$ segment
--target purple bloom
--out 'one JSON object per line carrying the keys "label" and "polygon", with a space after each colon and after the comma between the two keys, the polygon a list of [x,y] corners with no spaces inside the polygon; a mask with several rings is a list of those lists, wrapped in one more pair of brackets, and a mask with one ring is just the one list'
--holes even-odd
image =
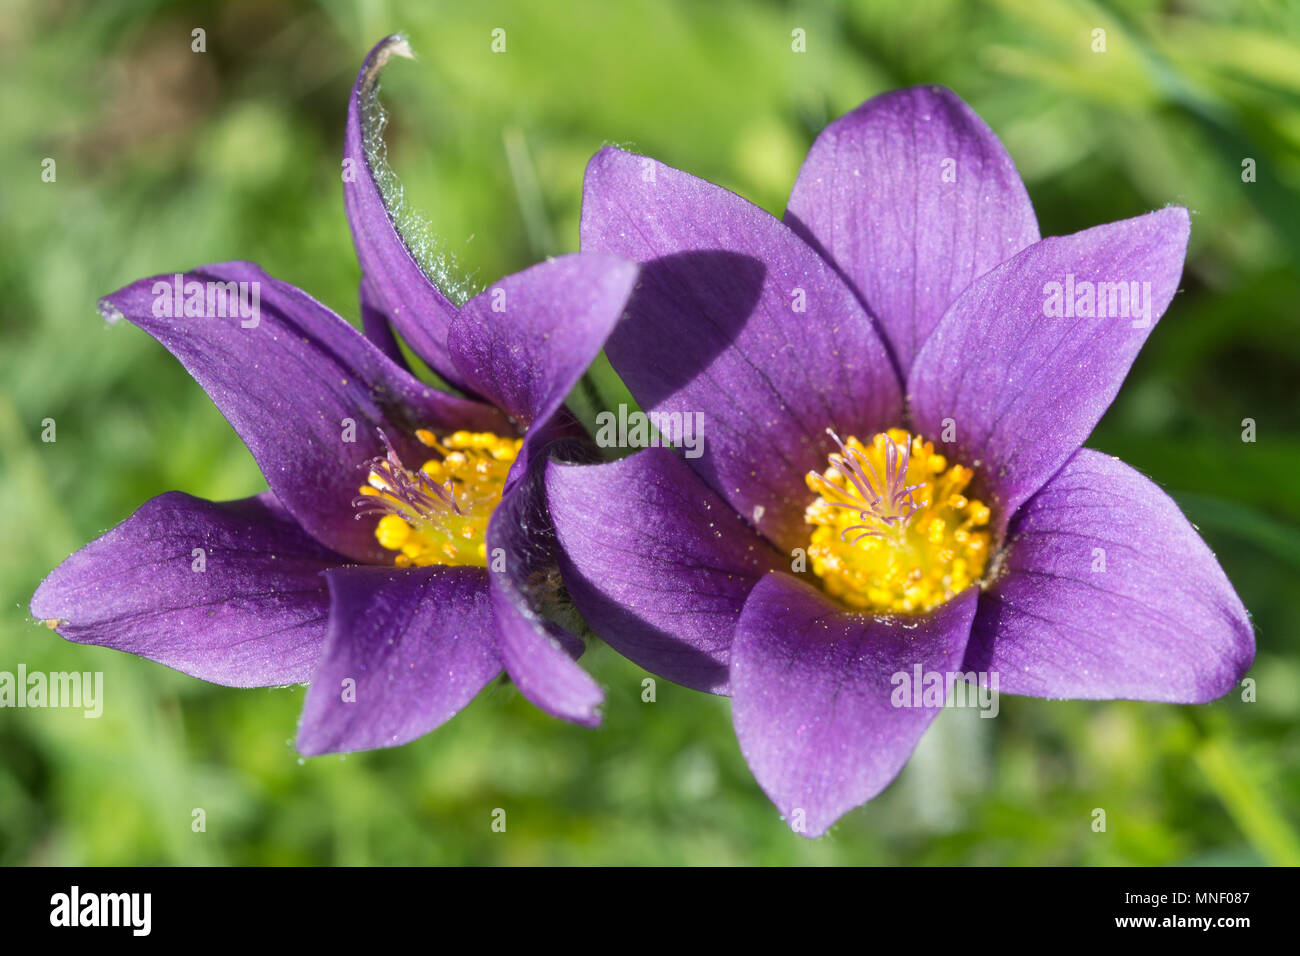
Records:
{"label": "purple bloom", "polygon": [[[215,683],[244,687],[310,682],[297,745],[306,755],[403,744],[445,722],[504,670],[529,700],[551,714],[588,725],[599,722],[600,689],[574,661],[582,643],[543,616],[545,598],[556,590],[553,537],[543,497],[545,451],[577,434],[562,404],[620,315],[638,272],[634,263],[605,253],[563,256],[504,279],[457,309],[425,274],[395,228],[366,153],[378,73],[391,54],[410,55],[400,38],[389,37],[369,54],[351,95],[345,149],[345,199],[361,267],[364,321],[383,349],[311,297],[248,263],[225,263],[133,283],[101,301],[108,320],[126,317],[170,350],[207,392],[253,453],[270,490],[242,501],[213,503],[175,491],[150,500],[129,519],[66,560],[36,590],[30,611],[69,640],[122,649]],[[465,393],[457,396],[424,385],[405,368],[388,325],[390,320],[431,368]]]}
{"label": "purple bloom", "polygon": [[972,110],[946,89],[918,88],[881,95],[830,125],[814,143],[794,187],[784,223],[715,185],[619,149],[603,149],[588,166],[581,227],[583,249],[622,254],[643,262],[642,279],[606,351],[641,406],[651,413],[703,413],[708,427],[702,456],[684,459],[657,447],[604,466],[548,465],[547,486],[568,591],[592,628],[626,656],[672,681],[730,697],[741,749],[760,784],[794,826],[811,837],[881,791],[898,773],[940,706],[897,694],[910,674],[995,673],[1003,691],[1043,697],[1205,702],[1227,693],[1253,660],[1254,639],[1246,611],[1207,546],[1165,493],[1122,462],[1080,447],[1116,394],[1140,346],[1177,291],[1190,226],[1186,209],[1170,208],[1063,237],[1041,239],[1026,191],[1004,147]]}

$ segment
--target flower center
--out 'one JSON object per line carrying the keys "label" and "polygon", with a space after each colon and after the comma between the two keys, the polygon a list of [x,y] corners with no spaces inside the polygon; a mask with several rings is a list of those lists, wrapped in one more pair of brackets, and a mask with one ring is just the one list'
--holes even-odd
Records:
{"label": "flower center", "polygon": [[519,452],[523,440],[460,430],[440,440],[428,430],[418,430],[415,437],[436,453],[416,471],[407,470],[390,444],[386,455],[369,461],[368,483],[360,488],[360,496],[352,501],[358,517],[369,514],[381,514],[374,534],[383,548],[396,552],[396,566],[459,565],[487,566],[486,533],[489,518],[500,501],[508,472]]}
{"label": "flower center", "polygon": [[874,436],[867,446],[851,435],[845,442],[831,431],[840,451],[827,456],[830,466],[823,473],[809,472],[806,484],[820,496],[806,509],[805,520],[814,527],[807,554],[826,591],[852,607],[878,613],[925,613],[948,600],[982,577],[989,554],[989,507],[962,494],[975,472],[959,463],[949,466],[945,457],[935,453],[932,444],[896,428]]}

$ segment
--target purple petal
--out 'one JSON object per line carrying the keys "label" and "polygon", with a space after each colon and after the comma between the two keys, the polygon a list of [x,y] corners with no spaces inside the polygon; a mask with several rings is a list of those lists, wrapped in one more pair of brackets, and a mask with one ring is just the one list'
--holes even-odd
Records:
{"label": "purple petal", "polygon": [[446,349],[447,332],[458,310],[427,275],[400,234],[384,199],[365,147],[369,141],[382,158],[382,115],[377,98],[379,76],[391,56],[413,57],[406,39],[400,36],[388,36],[370,51],[356,79],[349,102],[344,149],[344,192],[345,208],[363,275],[370,292],[370,305],[390,320],[411,347],[437,374],[458,387],[463,385]]}
{"label": "purple petal", "polygon": [[657,675],[692,688],[725,695],[731,639],[747,594],[761,575],[782,566],[781,558],[676,456],[664,449],[647,449],[621,461],[593,466],[549,464],[547,475],[548,500],[561,548],[561,565],[570,597],[594,631],[626,657]]}
{"label": "purple petal", "polygon": [[251,263],[222,263],[180,275],[182,283],[246,282],[250,303],[253,289],[260,290],[257,319],[154,315],[156,282],[160,291],[174,283],[172,275],[141,280],[101,300],[101,310],[111,322],[123,316],[146,331],[177,357],[213,400],[249,448],[278,499],[308,532],[325,544],[356,560],[388,563],[392,558],[373,538],[374,518],[355,520],[351,503],[367,476],[362,465],[384,452],[380,428],[403,457],[418,464],[424,448],[412,437],[416,427],[442,431],[461,429],[509,431],[509,424],[490,406],[445,394],[423,384],[397,366],[348,323],[294,286],[276,280]]}
{"label": "purple petal", "polygon": [[1148,479],[1112,457],[1083,448],[1018,512],[1011,525],[1004,574],[982,598],[966,660],[971,668],[999,672],[1002,692],[1055,698],[1130,699],[1202,704],[1228,693],[1253,662],[1255,641],[1248,614],[1210,550],[1170,498]]}
{"label": "purple petal", "polygon": [[39,620],[59,622],[55,629],[70,641],[113,648],[153,660],[197,678],[235,687],[286,685],[310,680],[325,635],[329,600],[322,571],[345,560],[302,531],[270,494],[218,504],[173,491],[150,500],[125,521],[68,558],[45,579],[31,600],[31,614]]}
{"label": "purple petal", "polygon": [[593,158],[587,169],[581,227],[583,249],[615,252],[646,264],[624,320],[606,344],[610,360],[644,410],[702,415],[705,429],[702,456],[687,461],[733,507],[785,550],[803,542],[807,535],[802,512],[812,498],[803,481],[806,471],[824,468],[832,444],[825,429],[867,436],[902,420],[901,392],[886,352],[860,302],[831,266],[785,225],[731,192],[651,160],[607,147]]}
{"label": "purple petal", "polygon": [[448,347],[463,382],[526,426],[545,421],[556,412],[603,346],[610,331],[621,316],[637,275],[637,265],[619,257],[595,254],[576,254],[549,260],[501,280],[465,304],[449,333]]}
{"label": "purple petal", "polygon": [[784,220],[825,254],[849,280],[879,322],[904,373],[945,311],[970,282],[1040,238],[1033,208],[1010,156],[988,126],[955,93],[941,87],[915,87],[879,95],[829,125],[814,142],[793,189]]}
{"label": "purple petal", "polygon": [[[979,465],[981,488],[1001,524],[1075,452],[1111,403],[1149,331],[1172,300],[1180,277],[1190,227],[1186,209],[1172,207],[1147,215],[1041,241],[975,281],[950,308],[916,359],[909,383],[909,397],[916,427],[939,446],[949,419],[955,428],[955,444],[937,449],[967,465]],[[1073,284],[1076,295],[1082,295],[1082,283],[1138,283],[1140,309],[1128,304],[1131,315],[1108,318],[1048,316],[1052,283]]]}
{"label": "purple petal", "polygon": [[[545,504],[544,459],[537,460],[505,494],[490,520],[487,535],[492,601],[497,623],[497,644],[508,674],[521,693],[536,706],[554,716],[589,727],[600,723],[599,707],[605,697],[599,686],[574,660],[585,650],[581,641],[559,625],[543,618],[541,613],[560,591],[554,530]],[[504,562],[502,566],[493,566],[498,559]]]}
{"label": "purple petal", "polygon": [[376,303],[376,297],[370,282],[363,277],[360,285],[359,294],[363,332],[368,339],[386,356],[404,370],[410,370],[389,322],[382,310]]}
{"label": "purple petal", "polygon": [[330,626],[324,654],[306,697],[297,740],[298,751],[309,756],[400,745],[428,733],[455,715],[502,671],[494,640],[494,626],[486,572],[482,568],[431,566],[409,569],[346,567],[327,572],[331,599]]}
{"label": "purple petal", "polygon": [[822,834],[845,812],[873,798],[894,779],[941,707],[895,705],[891,698],[901,689],[900,674],[911,680],[918,665],[923,675],[956,673],[963,656],[976,603],[976,590],[971,588],[925,618],[887,620],[846,612],[816,589],[784,573],[764,577],[752,591],[737,628],[731,663],[733,715],[740,747],[757,780],[795,830],[810,838]]}

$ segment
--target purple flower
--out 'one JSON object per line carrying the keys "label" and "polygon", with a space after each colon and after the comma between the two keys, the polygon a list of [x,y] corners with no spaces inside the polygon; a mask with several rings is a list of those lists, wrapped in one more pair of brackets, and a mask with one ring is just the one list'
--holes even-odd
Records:
{"label": "purple flower", "polygon": [[[238,432],[265,475],[270,491],[240,501],[213,503],[179,492],[165,493],[61,564],[36,590],[30,611],[69,640],[126,650],[208,681],[242,687],[310,682],[297,743],[305,755],[403,744],[449,719],[504,670],[528,699],[551,714],[588,725],[597,723],[601,691],[574,661],[582,643],[541,615],[558,582],[543,493],[545,451],[576,434],[562,401],[602,346],[636,279],[636,264],[607,254],[568,255],[505,278],[457,309],[429,279],[396,230],[366,153],[365,137],[377,138],[374,101],[378,73],[391,54],[410,54],[401,38],[389,37],[371,51],[352,91],[345,144],[345,199],[361,267],[364,321],[383,349],[305,293],[247,263],[225,263],[137,282],[103,299],[100,309],[111,322],[123,316],[149,333],[182,362]],[[430,368],[465,392],[460,397],[423,385],[403,365],[387,322],[391,321]]]}
{"label": "purple flower", "polygon": [[1170,208],[1063,237],[1041,239],[1026,191],[1004,147],[972,110],[946,89],[916,88],[881,95],[830,125],[814,143],[794,187],[784,223],[715,185],[619,149],[602,149],[588,166],[581,227],[583,249],[622,254],[643,262],[642,279],[606,351],[641,406],[652,413],[702,413],[708,428],[699,458],[652,447],[609,465],[548,465],[548,494],[569,593],[593,629],[626,656],[667,679],[730,697],[741,749],[760,784],[795,828],[812,837],[882,790],[897,774],[940,706],[899,693],[912,675],[996,674],[1002,691],[1042,697],[1205,702],[1227,693],[1253,660],[1254,638],[1245,609],[1208,548],[1166,494],[1130,467],[1081,445],[1112,400],[1142,343],[1177,291],[1189,230],[1187,210]]}

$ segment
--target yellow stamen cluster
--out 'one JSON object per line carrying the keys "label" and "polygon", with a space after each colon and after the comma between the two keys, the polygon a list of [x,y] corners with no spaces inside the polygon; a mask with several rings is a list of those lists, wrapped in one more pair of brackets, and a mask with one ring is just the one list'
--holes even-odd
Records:
{"label": "yellow stamen cluster", "polygon": [[827,592],[851,607],[879,614],[924,613],[938,606],[979,580],[988,561],[990,509],[984,504],[963,494],[975,474],[960,463],[949,466],[945,456],[935,453],[932,443],[892,428],[886,433],[876,434],[867,446],[851,435],[830,458],[830,465],[824,473],[809,472],[806,484],[820,496],[807,508],[805,519],[814,528],[807,551],[813,571],[820,577]]}
{"label": "yellow stamen cluster", "polygon": [[396,566],[458,565],[488,566],[485,535],[489,518],[501,499],[508,472],[520,450],[523,440],[461,430],[441,439],[426,430],[418,430],[415,436],[438,455],[422,463],[418,474],[404,470],[394,453],[376,462],[360,492],[366,511],[383,513],[374,532],[382,548],[395,552]]}

